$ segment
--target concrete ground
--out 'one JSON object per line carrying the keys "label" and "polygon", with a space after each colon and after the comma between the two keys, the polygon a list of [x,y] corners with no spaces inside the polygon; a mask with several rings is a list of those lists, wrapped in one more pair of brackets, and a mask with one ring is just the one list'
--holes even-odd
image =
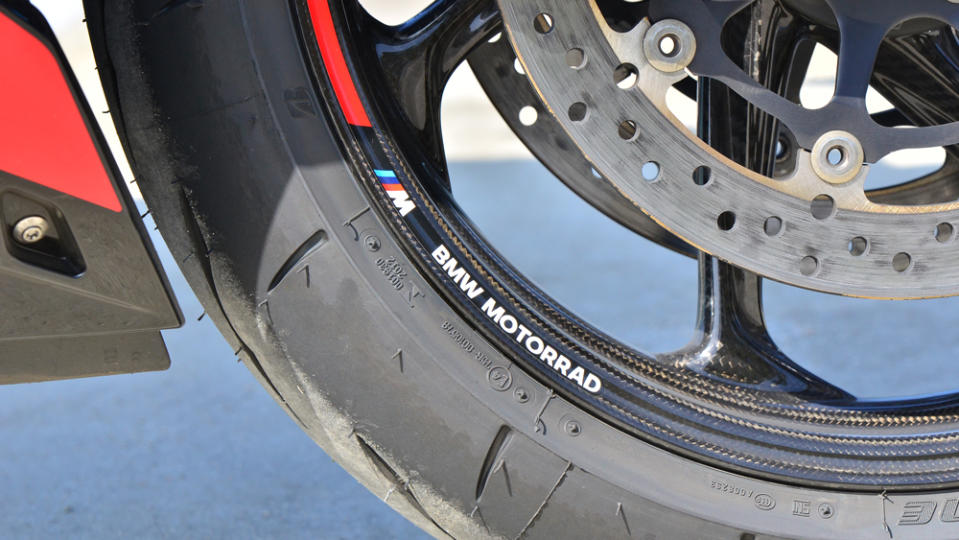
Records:
{"label": "concrete ground", "polygon": [[[208,320],[196,321],[203,311],[155,237],[188,323],[185,328],[165,333],[174,364],[167,372],[0,388],[0,537],[9,538],[410,538],[422,535],[373,495],[358,485],[303,434],[236,360]],[[695,263],[654,246],[613,224],[566,190],[522,149],[478,92],[468,73],[457,73],[443,110],[456,197],[495,246],[546,291],[584,318],[623,341],[650,352],[679,347],[689,338],[695,312]],[[900,303],[843,299],[772,284],[766,288],[768,317],[773,336],[799,363],[862,396],[903,395],[954,389],[959,378],[959,364],[953,361],[959,335],[953,331],[959,308],[955,299]],[[892,178],[903,163],[895,163],[876,179]],[[67,26],[76,18],[56,11]],[[63,0],[44,2],[60,9]],[[394,0],[375,0],[385,6]]]}

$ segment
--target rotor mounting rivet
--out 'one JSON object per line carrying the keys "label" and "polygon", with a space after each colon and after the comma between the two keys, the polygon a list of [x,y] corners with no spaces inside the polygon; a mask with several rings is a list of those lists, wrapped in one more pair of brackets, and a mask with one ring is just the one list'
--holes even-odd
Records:
{"label": "rotor mounting rivet", "polygon": [[650,65],[662,72],[673,73],[685,69],[692,61],[696,53],[696,41],[692,29],[681,21],[673,19],[665,19],[654,24],[647,30],[643,40],[643,50]]}
{"label": "rotor mounting rivet", "polygon": [[13,235],[16,240],[23,244],[32,244],[40,241],[45,238],[49,228],[49,222],[44,218],[40,216],[29,216],[21,219],[14,225],[13,231]]}
{"label": "rotor mounting rivet", "polygon": [[821,179],[830,184],[843,184],[857,177],[864,166],[864,150],[856,137],[848,132],[836,130],[825,133],[817,140],[812,150],[812,168]]}

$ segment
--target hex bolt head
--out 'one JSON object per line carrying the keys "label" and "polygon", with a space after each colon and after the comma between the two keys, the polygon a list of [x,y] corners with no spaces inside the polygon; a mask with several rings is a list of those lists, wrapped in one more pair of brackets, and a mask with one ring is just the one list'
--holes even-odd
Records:
{"label": "hex bolt head", "polygon": [[576,420],[570,420],[565,423],[564,429],[567,434],[574,437],[578,436],[581,433],[582,429],[580,425]]}
{"label": "hex bolt head", "polygon": [[368,235],[365,239],[365,244],[368,249],[373,252],[378,251],[381,246],[380,240],[376,236],[372,235]]}
{"label": "hex bolt head", "polygon": [[47,220],[40,216],[29,216],[21,219],[14,225],[13,232],[14,239],[20,243],[25,244],[33,244],[45,238],[49,228],[49,224]]}

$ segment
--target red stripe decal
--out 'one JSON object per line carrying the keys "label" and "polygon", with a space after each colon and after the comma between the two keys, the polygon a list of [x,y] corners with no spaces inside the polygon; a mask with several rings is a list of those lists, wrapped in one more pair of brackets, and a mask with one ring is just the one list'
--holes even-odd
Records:
{"label": "red stripe decal", "polygon": [[0,13],[0,73],[4,74],[0,88],[0,169],[9,173],[111,210],[121,211],[122,207],[75,99],[55,57],[45,44],[5,14]]}
{"label": "red stripe decal", "polygon": [[308,0],[308,6],[314,31],[321,54],[338,100],[348,123],[356,126],[371,127],[370,121],[360,99],[338,40],[338,36],[333,21],[328,0]]}

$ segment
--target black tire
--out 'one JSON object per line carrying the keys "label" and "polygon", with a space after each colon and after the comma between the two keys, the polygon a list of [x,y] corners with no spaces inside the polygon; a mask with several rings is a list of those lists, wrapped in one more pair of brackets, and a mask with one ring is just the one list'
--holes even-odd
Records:
{"label": "black tire", "polygon": [[[248,367],[286,410],[334,460],[408,519],[435,536],[573,538],[746,538],[789,537],[851,538],[959,536],[945,512],[956,511],[951,494],[889,496],[796,487],[720,470],[663,450],[610,426],[520,369],[453,307],[410,257],[363,183],[363,164],[350,159],[350,141],[326,106],[324,82],[313,80],[297,25],[296,3],[260,0],[177,2],[155,0],[132,3],[111,0],[101,6],[88,1],[88,13],[108,94],[142,191],[169,246],[208,313]],[[936,517],[910,529],[910,511],[926,512],[933,503]],[[402,291],[391,279],[403,273]],[[507,373],[507,384],[491,375]]]}

